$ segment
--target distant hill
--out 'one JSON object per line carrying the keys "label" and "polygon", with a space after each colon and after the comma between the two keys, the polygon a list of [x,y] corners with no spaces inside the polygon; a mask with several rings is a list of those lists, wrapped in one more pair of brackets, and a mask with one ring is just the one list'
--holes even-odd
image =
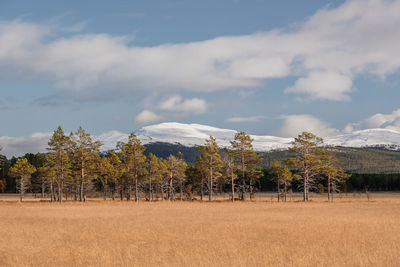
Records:
{"label": "distant hill", "polygon": [[179,152],[183,153],[184,157],[185,160],[189,163],[194,163],[198,154],[198,153],[195,148],[196,147],[192,147],[184,146],[179,144],[175,144],[159,142],[145,144],[146,148],[145,154],[147,155],[151,153],[157,156],[166,159],[169,155],[173,154],[171,155],[177,156],[178,152]]}
{"label": "distant hill", "polygon": [[[353,173],[400,173],[400,151],[393,150],[389,150],[379,147],[359,148],[335,147],[334,150],[336,155],[340,161],[342,167],[347,171]],[[183,153],[186,159],[189,163],[193,163],[198,155],[198,153],[195,148],[176,144],[157,142],[155,143],[150,143],[146,145],[147,148],[146,153],[152,153],[160,157],[166,158],[171,154],[176,155],[179,151]],[[294,157],[293,153],[288,150],[272,150],[274,151],[263,152],[259,152],[259,156],[263,158],[262,166],[267,169],[271,160],[283,160],[289,157]]]}
{"label": "distant hill", "polygon": [[[389,150],[379,147],[358,148],[340,147],[333,147],[335,154],[339,160],[341,165],[347,172],[354,173],[400,173],[400,151],[394,150]],[[282,160],[293,156],[293,153],[287,150],[280,151],[261,152],[260,156],[264,158],[263,163],[264,167],[268,168],[270,160]]]}

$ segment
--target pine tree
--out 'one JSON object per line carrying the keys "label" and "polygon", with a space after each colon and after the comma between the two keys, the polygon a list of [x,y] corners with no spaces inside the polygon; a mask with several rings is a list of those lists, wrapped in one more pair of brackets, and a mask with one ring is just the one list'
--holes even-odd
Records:
{"label": "pine tree", "polygon": [[127,200],[130,201],[130,194],[132,190],[132,184],[134,181],[135,189],[135,201],[138,202],[139,200],[139,179],[143,174],[145,170],[146,157],[143,153],[146,148],[142,145],[140,141],[135,134],[130,134],[129,138],[127,143],[119,142],[117,146],[120,150],[119,154],[122,162],[125,168],[125,173],[127,180]]}
{"label": "pine tree", "polygon": [[206,141],[204,146],[201,146],[199,150],[200,150],[202,157],[202,163],[204,164],[204,168],[207,169],[208,184],[209,190],[209,201],[212,201],[213,186],[216,179],[222,175],[221,173],[222,167],[222,162],[221,157],[219,153],[219,148],[214,137],[210,136]]}
{"label": "pine tree", "polygon": [[234,154],[232,150],[226,149],[224,155],[222,159],[224,166],[224,173],[227,178],[228,176],[230,181],[231,187],[231,201],[234,202],[235,200],[235,180],[237,177],[237,172],[236,174],[237,167],[235,163]]}
{"label": "pine tree", "polygon": [[44,154],[40,153],[32,154],[34,153],[27,153],[22,157],[27,158],[27,159],[30,164],[34,166],[37,170],[36,172],[31,175],[31,180],[30,178],[31,184],[31,192],[35,194],[40,191],[40,190],[42,186],[42,181],[40,176],[38,170],[45,165],[45,161],[46,159]]}
{"label": "pine tree", "polygon": [[203,155],[201,155],[196,158],[196,159],[194,167],[196,171],[195,172],[195,179],[197,182],[200,189],[200,200],[202,201],[204,197],[204,186],[206,178],[208,174],[208,170],[206,164],[206,162]]}
{"label": "pine tree", "polygon": [[340,166],[339,164],[339,160],[335,157],[333,153],[328,153],[322,157],[322,164],[319,170],[321,174],[325,176],[326,177],[328,201],[333,201],[334,195],[334,194],[338,189],[338,185],[344,183],[346,179],[348,179],[351,175],[347,174]]}
{"label": "pine tree", "polygon": [[240,199],[243,200],[245,199],[245,195],[247,184],[250,190],[250,198],[251,200],[254,193],[254,189],[255,181],[262,176],[261,168],[258,164],[262,161],[254,150],[252,145],[253,139],[248,135],[244,132],[240,132],[235,135],[234,139],[231,143],[234,153],[235,161],[237,162],[238,170],[240,171],[239,176],[241,181],[240,190]]}
{"label": "pine tree", "polygon": [[148,199],[150,202],[154,199],[153,195],[153,189],[154,185],[158,182],[159,183],[161,179],[163,174],[162,172],[163,170],[159,160],[154,154],[150,153],[149,154],[147,158],[147,174],[149,191],[149,195]]}
{"label": "pine tree", "polygon": [[180,168],[176,175],[178,182],[179,180],[180,194],[180,199],[182,202],[183,198],[183,190],[184,184],[186,180],[186,171],[188,166],[184,159],[184,156],[182,152],[178,151],[177,155],[178,161],[179,159]]}
{"label": "pine tree", "polygon": [[161,196],[161,200],[164,201],[167,194],[165,190],[168,188],[169,175],[168,168],[168,164],[167,160],[163,159],[159,159],[159,163],[160,167],[161,178],[159,181],[159,187]]}
{"label": "pine tree", "polygon": [[55,180],[57,184],[57,191],[58,193],[57,198],[59,202],[62,202],[62,195],[66,181],[71,177],[71,166],[68,154],[68,147],[70,140],[64,133],[60,125],[54,132],[51,138],[48,143],[48,150],[51,156],[46,158],[51,168],[53,168],[55,173]]}
{"label": "pine tree", "polygon": [[112,160],[108,157],[102,157],[96,160],[98,173],[97,179],[100,183],[102,188],[103,194],[103,200],[107,200],[107,190],[109,187],[110,181],[115,173],[114,166],[111,161]]}
{"label": "pine tree", "polygon": [[166,168],[168,180],[168,200],[173,200],[174,198],[174,181],[179,181],[179,179],[184,179],[187,166],[186,162],[181,158],[176,158],[175,156],[171,155],[170,155],[165,163],[166,163]]}
{"label": "pine tree", "polygon": [[304,132],[295,139],[291,148],[289,149],[293,152],[296,153],[297,157],[288,159],[286,163],[293,168],[297,170],[300,175],[302,179],[303,187],[303,201],[309,201],[309,192],[313,187],[316,179],[320,173],[320,169],[323,163],[322,161],[323,155],[326,155],[326,150],[320,147],[323,143],[323,139],[311,133],[307,132]]}
{"label": "pine tree", "polygon": [[47,186],[50,196],[50,200],[51,202],[56,201],[55,189],[56,179],[56,169],[53,165],[55,161],[55,155],[51,153],[47,153],[45,157],[45,164],[43,167],[39,168],[39,174],[42,184],[41,186],[42,190],[42,197],[44,197],[45,187]]}
{"label": "pine tree", "polygon": [[23,201],[23,196],[28,186],[29,180],[31,178],[31,174],[35,172],[36,172],[36,168],[30,164],[26,158],[19,158],[14,165],[10,168],[9,172],[10,176],[16,178],[19,185],[20,197],[20,201]]}
{"label": "pine tree", "polygon": [[277,185],[278,201],[279,203],[281,195],[280,185],[284,185],[284,200],[286,203],[287,192],[287,188],[290,184],[293,176],[290,170],[286,167],[281,165],[282,164],[278,161],[272,161],[270,165],[270,171],[275,177]]}
{"label": "pine tree", "polygon": [[109,177],[108,182],[111,193],[111,197],[113,201],[114,200],[114,196],[116,189],[117,185],[123,184],[122,183],[121,181],[124,174],[124,169],[122,165],[122,163],[118,156],[115,152],[110,152],[108,157],[109,161],[112,166],[112,175]]}
{"label": "pine tree", "polygon": [[195,164],[193,165],[188,165],[188,166],[185,172],[187,185],[185,189],[185,191],[190,201],[193,201],[195,197],[194,196],[193,191],[196,190],[196,189],[200,183],[201,177],[201,175],[199,171],[195,166]]}
{"label": "pine tree", "polygon": [[97,157],[96,156],[99,152],[100,145],[101,145],[99,141],[94,142],[91,137],[91,135],[85,132],[81,126],[76,133],[70,133],[70,139],[71,155],[76,166],[79,174],[79,201],[86,201],[87,197],[87,187],[90,180],[96,177],[96,172],[95,165]]}

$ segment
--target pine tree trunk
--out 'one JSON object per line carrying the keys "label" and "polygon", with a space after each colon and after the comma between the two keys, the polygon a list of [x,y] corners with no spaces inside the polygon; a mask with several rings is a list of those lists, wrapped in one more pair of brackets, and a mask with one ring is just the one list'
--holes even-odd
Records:
{"label": "pine tree trunk", "polygon": [[213,175],[212,168],[210,168],[210,172],[209,176],[210,174],[209,178],[210,176],[209,181],[209,201],[212,201],[212,189],[213,179]]}
{"label": "pine tree trunk", "polygon": [[172,196],[173,188],[172,190],[173,182],[173,177],[171,173],[169,184],[169,194],[168,199],[171,200],[172,200]]}
{"label": "pine tree trunk", "polygon": [[87,196],[87,188],[85,185],[84,187],[83,191],[84,189],[83,194],[83,202],[86,202]]}
{"label": "pine tree trunk", "polygon": [[249,180],[249,198],[251,202],[253,195],[253,182],[251,177]]}
{"label": "pine tree trunk", "polygon": [[65,200],[67,200],[68,196],[68,188],[67,190],[64,190],[64,181],[62,181],[61,186],[61,192],[64,192],[65,191]]}
{"label": "pine tree trunk", "polygon": [[309,179],[307,179],[307,181],[306,186],[307,184],[306,189],[306,201],[309,201]]}
{"label": "pine tree trunk", "polygon": [[61,204],[62,200],[63,195],[62,197],[63,191],[63,182],[64,178],[62,173],[61,175],[61,179],[59,187],[59,192],[60,190],[59,197],[60,198],[59,201]]}
{"label": "pine tree trunk", "polygon": [[180,199],[182,202],[183,198],[183,179],[180,179]]}
{"label": "pine tree trunk", "polygon": [[201,180],[201,186],[200,184],[201,190],[201,201],[203,201],[204,193],[204,182],[205,181]]}
{"label": "pine tree trunk", "polygon": [[304,177],[303,184],[303,200],[304,202],[307,201],[307,175],[306,172]]}
{"label": "pine tree trunk", "polygon": [[77,201],[78,197],[78,183],[76,179],[75,178],[74,189],[74,200]]}
{"label": "pine tree trunk", "polygon": [[57,200],[57,198],[55,185],[53,182],[53,201],[56,202]]}
{"label": "pine tree trunk", "polygon": [[44,198],[45,192],[45,184],[43,180],[41,187],[41,198]]}
{"label": "pine tree trunk", "polygon": [[241,190],[241,194],[240,198],[243,202],[245,199],[245,190],[246,192],[245,187],[245,183],[244,178],[243,176]]}
{"label": "pine tree trunk", "polygon": [[136,174],[135,181],[135,202],[138,202],[139,201],[138,190],[138,178]]}
{"label": "pine tree trunk", "polygon": [[53,186],[53,182],[51,179],[50,186],[50,199],[52,203],[53,201],[54,190]]}
{"label": "pine tree trunk", "polygon": [[85,158],[81,157],[81,177],[80,194],[80,200],[81,202],[84,201],[84,188],[85,172],[85,168],[84,159]]}
{"label": "pine tree trunk", "polygon": [[328,191],[327,189],[328,193],[328,201],[330,201],[330,197],[331,185],[330,176],[328,176],[328,189],[327,187]]}
{"label": "pine tree trunk", "polygon": [[131,199],[131,189],[132,191],[131,187],[131,183],[129,181],[129,186],[128,184],[126,195],[127,201],[130,201]]}
{"label": "pine tree trunk", "polygon": [[20,183],[20,200],[22,203],[23,199],[24,184],[24,180],[21,176]]}
{"label": "pine tree trunk", "polygon": [[234,187],[234,180],[233,169],[231,172],[231,183],[232,197],[232,202],[236,201],[235,200]]}
{"label": "pine tree trunk", "polygon": [[287,196],[287,184],[285,181],[284,188],[284,202],[286,202]]}
{"label": "pine tree trunk", "polygon": [[60,202],[62,202],[62,197],[61,184],[59,181],[57,185],[58,187],[58,202],[62,203]]}
{"label": "pine tree trunk", "polygon": [[149,202],[153,201],[152,200],[152,187],[151,178],[151,174],[149,177]]}
{"label": "pine tree trunk", "polygon": [[80,199],[79,199],[81,202],[84,201],[84,194],[83,196],[84,192],[84,183],[83,178],[82,176],[80,187]]}
{"label": "pine tree trunk", "polygon": [[278,198],[278,202],[280,202],[280,184],[278,179],[277,185],[277,189],[278,195],[277,194]]}
{"label": "pine tree trunk", "polygon": [[106,196],[107,192],[106,191],[106,186],[104,182],[103,185],[103,200],[105,201],[106,200]]}

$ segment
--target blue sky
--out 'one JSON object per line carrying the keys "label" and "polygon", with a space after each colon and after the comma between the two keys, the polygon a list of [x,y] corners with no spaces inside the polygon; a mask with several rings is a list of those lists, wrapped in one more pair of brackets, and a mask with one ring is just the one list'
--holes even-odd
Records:
{"label": "blue sky", "polygon": [[293,136],[301,130],[310,130],[324,136],[368,128],[385,128],[398,129],[400,118],[398,114],[400,53],[398,49],[400,38],[400,1],[369,0],[337,1],[261,1],[222,0],[216,1],[38,1],[0,0],[0,122],[2,126],[0,136],[18,137],[50,132],[60,124],[68,131],[75,130],[81,125],[89,132],[96,135],[112,130],[130,132],[143,126],[166,121],[207,124],[213,126],[247,131],[251,133]]}

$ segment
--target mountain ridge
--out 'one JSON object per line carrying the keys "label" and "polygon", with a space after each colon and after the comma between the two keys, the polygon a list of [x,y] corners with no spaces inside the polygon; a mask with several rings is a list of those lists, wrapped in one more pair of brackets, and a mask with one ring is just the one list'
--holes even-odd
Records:
{"label": "mountain ridge", "polygon": [[[147,126],[145,126],[134,132],[142,142],[143,144],[162,143],[178,144],[189,147],[203,145],[206,139],[211,135],[217,139],[217,143],[222,147],[229,147],[232,140],[238,131],[230,129],[225,129],[204,125],[194,123],[190,124],[186,124],[174,122],[166,122]],[[400,150],[400,132],[389,129],[375,128],[377,129],[367,129],[324,138],[324,144],[330,146],[355,147],[361,148],[364,147],[378,147],[391,150]],[[256,151],[265,152],[276,150],[287,149],[295,138],[289,138],[266,135],[249,135],[254,139],[253,146]],[[94,139],[102,142],[102,150],[105,151],[114,149],[118,141],[127,141],[129,134],[117,131],[110,131],[94,137]]]}

